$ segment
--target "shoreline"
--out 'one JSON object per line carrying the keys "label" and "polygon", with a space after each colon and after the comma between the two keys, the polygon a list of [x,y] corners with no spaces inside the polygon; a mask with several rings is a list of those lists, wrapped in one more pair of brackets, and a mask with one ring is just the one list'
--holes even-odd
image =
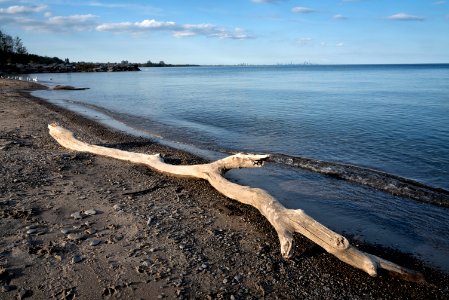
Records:
{"label": "shoreline", "polygon": [[[400,281],[385,275],[373,278],[341,262],[301,236],[295,236],[296,255],[288,262],[281,258],[276,234],[267,221],[254,209],[225,198],[203,181],[176,178],[156,173],[144,167],[83,153],[76,153],[63,149],[47,134],[47,124],[55,121],[74,131],[84,141],[96,144],[104,144],[131,151],[164,154],[168,162],[187,164],[200,163],[205,161],[192,155],[111,129],[38,98],[32,97],[26,90],[39,89],[38,84],[0,79],[0,107],[1,119],[0,156],[3,167],[0,200],[1,227],[0,258],[0,284],[10,291],[0,291],[1,298],[12,299],[21,293],[32,294],[33,299],[41,299],[68,294],[94,299],[109,296],[128,298],[197,298],[254,299],[262,297],[296,299],[348,298],[389,299],[430,297],[444,299],[448,292],[449,274],[429,268],[409,255],[372,245],[355,245],[374,254],[422,272],[429,283],[421,284]],[[94,215],[82,215],[84,219],[76,220],[69,215],[77,211],[85,212],[92,208],[99,212]],[[73,235],[61,233],[61,228],[73,230]],[[81,262],[71,263],[77,254],[81,257]],[[90,245],[93,239],[101,242],[95,246]]]}

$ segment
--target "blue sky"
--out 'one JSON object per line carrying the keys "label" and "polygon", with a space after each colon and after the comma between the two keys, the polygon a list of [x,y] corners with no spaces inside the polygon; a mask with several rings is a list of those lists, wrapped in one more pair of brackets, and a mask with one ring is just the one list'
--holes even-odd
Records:
{"label": "blue sky", "polygon": [[77,1],[59,0],[35,1],[31,0],[0,0],[0,30],[15,36],[20,36],[31,53],[68,58],[72,61],[95,61],[102,62],[128,60],[134,62],[158,61],[163,60],[168,63],[219,64],[267,64],[308,62],[320,64],[383,63],[449,63],[449,0],[303,0],[233,0],[217,1],[195,0],[114,1],[98,0],[81,0]]}

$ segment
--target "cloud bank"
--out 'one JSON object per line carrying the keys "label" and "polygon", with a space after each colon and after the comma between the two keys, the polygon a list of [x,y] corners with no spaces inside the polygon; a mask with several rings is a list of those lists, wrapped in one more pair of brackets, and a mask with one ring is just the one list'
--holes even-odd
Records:
{"label": "cloud bank", "polygon": [[[125,21],[127,22],[103,23],[99,22],[99,16],[91,14],[78,14],[67,16],[54,16],[48,11],[44,12],[48,7],[44,5],[38,5],[36,6],[12,6],[0,9],[0,25],[9,24],[16,24],[29,31],[48,32],[95,31],[101,32],[128,33],[134,34],[159,31],[167,31],[177,38],[186,37],[200,36],[223,39],[233,39],[240,40],[252,38],[244,29],[238,28],[230,29],[211,24],[178,24],[172,21],[161,21],[153,19],[147,19],[136,22]],[[41,13],[33,18],[29,15]]]}
{"label": "cloud bank", "polygon": [[47,8],[47,6],[45,5],[25,6],[20,6],[14,5],[16,6],[11,6],[7,8],[0,8],[0,14],[8,14],[12,15],[25,14],[30,14],[38,12],[41,12]]}
{"label": "cloud bank", "polygon": [[[98,21],[99,16],[91,14],[78,14],[67,16],[52,16],[51,12],[45,11],[48,7],[44,5],[37,5],[35,6],[12,6],[0,9],[0,25],[9,24],[16,24],[29,31],[52,32],[91,31],[121,33],[129,33],[133,34],[160,31],[165,31],[169,32],[175,37],[182,37],[203,36],[212,38],[227,39],[235,39],[240,40],[252,38],[244,29],[238,28],[230,29],[211,24],[178,24],[172,21],[160,21],[153,19],[147,19],[137,22],[129,22],[131,21],[120,22],[102,23]],[[44,12],[33,18],[27,16],[34,14]]]}
{"label": "cloud bank", "polygon": [[105,31],[119,33],[123,32],[134,33],[157,31],[170,31],[174,37],[183,37],[200,36],[213,37],[223,39],[247,39],[251,37],[242,29],[238,28],[231,30],[211,24],[191,24],[179,25],[174,22],[162,22],[152,19],[150,20],[144,20],[140,22],[103,23],[96,26],[96,31]]}

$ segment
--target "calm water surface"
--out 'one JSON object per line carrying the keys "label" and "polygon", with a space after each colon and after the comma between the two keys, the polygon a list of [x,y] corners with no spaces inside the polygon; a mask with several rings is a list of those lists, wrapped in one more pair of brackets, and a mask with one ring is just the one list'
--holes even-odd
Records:
{"label": "calm water surface", "polygon": [[[241,151],[276,153],[355,165],[414,180],[429,186],[449,190],[449,65],[403,66],[309,66],[150,68],[141,72],[65,74],[39,74],[39,80],[47,85],[66,84],[91,88],[85,91],[38,91],[36,95],[134,133],[161,137],[167,142],[203,150],[202,155],[219,155],[224,152]],[[356,235],[361,239],[409,252],[449,272],[449,225],[447,209],[388,194],[371,188],[284,165],[270,164],[265,169],[232,171],[229,175],[236,181],[265,188],[289,207],[300,207],[336,231]]]}

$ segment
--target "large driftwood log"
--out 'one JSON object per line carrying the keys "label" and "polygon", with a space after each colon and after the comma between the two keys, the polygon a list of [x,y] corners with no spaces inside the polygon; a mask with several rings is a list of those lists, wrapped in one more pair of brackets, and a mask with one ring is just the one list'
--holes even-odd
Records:
{"label": "large driftwood log", "polygon": [[50,135],[60,144],[66,148],[77,151],[87,152],[145,165],[155,170],[172,175],[196,178],[207,180],[215,189],[227,197],[245,204],[251,205],[259,210],[261,214],[267,218],[277,232],[280,242],[281,253],[284,258],[290,258],[292,254],[293,233],[297,232],[305,236],[345,263],[362,270],[372,276],[377,276],[378,272],[382,269],[395,276],[406,280],[419,282],[424,280],[421,274],[360,250],[351,245],[345,237],[332,231],[309,216],[302,209],[288,209],[265,191],[261,189],[242,186],[229,181],[222,176],[227,170],[239,168],[250,168],[261,167],[270,156],[266,155],[236,154],[208,164],[190,165],[173,165],[165,163],[159,154],[150,155],[93,145],[77,140],[70,131],[55,124],[48,125]]}

